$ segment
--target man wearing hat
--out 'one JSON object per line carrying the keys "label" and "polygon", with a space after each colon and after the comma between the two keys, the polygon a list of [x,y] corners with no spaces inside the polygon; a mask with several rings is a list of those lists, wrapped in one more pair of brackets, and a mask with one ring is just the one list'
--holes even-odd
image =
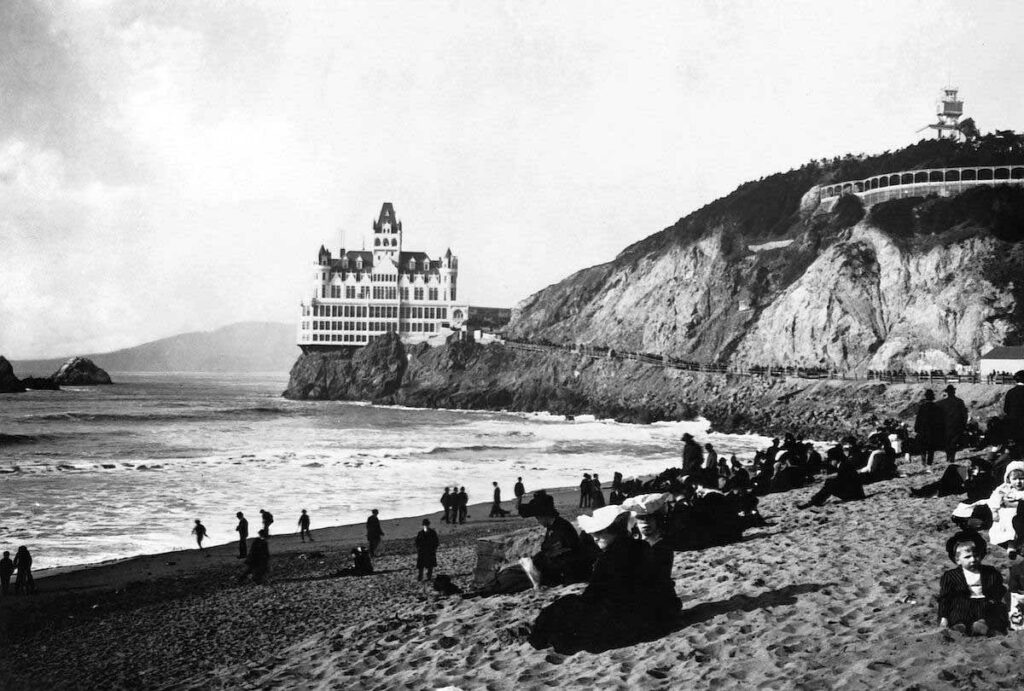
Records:
{"label": "man wearing hat", "polygon": [[1014,373],[1013,377],[1015,382],[1014,386],[1007,392],[1004,398],[1004,412],[1005,424],[1010,440],[1020,445],[1024,445],[1024,369]]}
{"label": "man wearing hat", "polygon": [[946,460],[949,464],[955,462],[957,452],[962,435],[966,429],[968,418],[968,412],[964,401],[955,395],[955,386],[947,385],[944,390],[946,398],[936,404],[943,414]]}
{"label": "man wearing hat", "polygon": [[925,389],[924,398],[919,405],[915,420],[914,427],[917,443],[922,456],[923,465],[928,466],[933,465],[935,451],[944,448],[945,444],[944,421],[944,415],[935,402],[935,393],[930,389]]}
{"label": "man wearing hat", "polygon": [[688,433],[684,433],[681,438],[684,443],[681,454],[682,460],[682,471],[684,475],[693,475],[699,472],[703,463],[703,451],[692,435]]}

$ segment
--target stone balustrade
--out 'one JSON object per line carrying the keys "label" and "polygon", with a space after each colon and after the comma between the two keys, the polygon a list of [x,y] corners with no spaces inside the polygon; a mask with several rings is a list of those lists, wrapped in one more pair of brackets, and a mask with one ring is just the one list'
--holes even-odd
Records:
{"label": "stone balustrade", "polygon": [[994,165],[969,167],[921,169],[876,175],[860,180],[840,182],[819,187],[821,201],[837,198],[845,194],[855,194],[867,205],[900,198],[935,194],[946,196],[958,194],[974,186],[1007,184],[1024,185],[1024,165]]}

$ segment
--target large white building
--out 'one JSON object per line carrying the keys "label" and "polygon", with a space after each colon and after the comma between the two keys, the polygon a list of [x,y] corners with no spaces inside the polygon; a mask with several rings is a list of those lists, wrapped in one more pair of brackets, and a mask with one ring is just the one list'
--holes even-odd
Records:
{"label": "large white building", "polygon": [[389,332],[398,333],[404,342],[416,342],[447,334],[463,325],[468,315],[468,304],[459,302],[457,288],[458,260],[449,250],[440,259],[432,259],[424,252],[403,251],[403,228],[390,202],[384,202],[377,220],[372,224],[373,236],[372,250],[354,251],[342,249],[336,259],[325,246],[320,247],[314,271],[311,294],[301,305],[297,343],[304,351],[339,349],[364,345],[374,336]]}

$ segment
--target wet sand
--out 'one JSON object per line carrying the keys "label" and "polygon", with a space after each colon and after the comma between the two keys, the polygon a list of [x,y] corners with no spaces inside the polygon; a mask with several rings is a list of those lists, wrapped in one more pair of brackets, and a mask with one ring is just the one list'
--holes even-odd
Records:
{"label": "wet sand", "polygon": [[[145,557],[40,578],[40,596],[8,598],[0,605],[0,640],[6,649],[0,683],[3,688],[368,688],[697,688],[1018,688],[1021,682],[1017,635],[979,639],[937,629],[934,598],[942,571],[950,566],[942,546],[954,529],[948,518],[958,498],[910,499],[907,490],[939,476],[924,474],[916,463],[902,463],[903,478],[868,486],[868,500],[799,512],[792,505],[813,493],[811,488],[763,497],[760,510],[774,525],[748,531],[742,543],[675,555],[674,574],[685,613],[677,629],[661,639],[603,653],[566,656],[529,647],[522,632],[544,605],[582,585],[474,600],[442,596],[415,579],[413,537],[422,517],[382,521],[386,540],[373,577],[336,576],[338,568],[349,566],[349,549],[365,540],[363,525],[314,530],[315,543],[301,543],[296,534],[272,537],[273,575],[269,585],[235,584],[240,567],[234,544],[213,547],[209,558],[193,550]],[[451,527],[430,516],[442,539],[437,573],[449,573],[460,587],[469,587],[477,537],[537,525],[530,519],[486,519],[488,504],[470,506],[470,522]],[[556,503],[566,516],[575,516],[578,490],[555,491]],[[1006,572],[1009,563],[1001,549],[995,547],[987,561]]]}

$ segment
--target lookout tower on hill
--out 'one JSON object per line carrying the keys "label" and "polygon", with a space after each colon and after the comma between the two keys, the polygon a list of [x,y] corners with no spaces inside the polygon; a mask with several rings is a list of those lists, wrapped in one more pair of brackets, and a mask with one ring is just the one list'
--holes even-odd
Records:
{"label": "lookout tower on hill", "polygon": [[963,102],[958,96],[958,87],[947,87],[943,91],[937,103],[938,122],[928,125],[920,130],[929,129],[936,129],[939,140],[946,137],[956,139],[960,137],[959,120],[963,113]]}

